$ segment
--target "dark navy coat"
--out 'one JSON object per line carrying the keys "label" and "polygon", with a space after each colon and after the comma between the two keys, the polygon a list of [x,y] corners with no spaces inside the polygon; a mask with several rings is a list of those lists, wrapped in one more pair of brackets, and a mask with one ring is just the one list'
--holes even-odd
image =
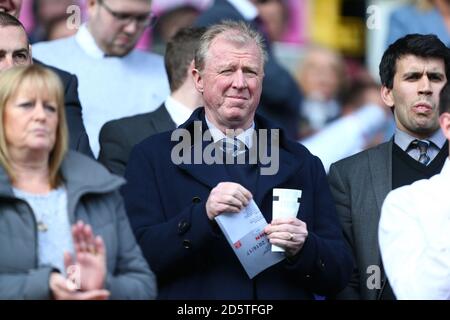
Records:
{"label": "dark navy coat", "polygon": [[[125,176],[128,181],[123,190],[127,212],[133,229],[144,255],[158,279],[159,299],[313,299],[313,293],[324,295],[336,293],[347,284],[352,269],[352,258],[343,240],[340,226],[321,161],[300,144],[286,139],[281,131],[279,172],[275,175],[259,175],[253,198],[269,223],[272,219],[272,188],[302,189],[303,193],[297,217],[307,224],[309,235],[302,249],[297,256],[290,260],[284,260],[269,268],[250,280],[219,228],[207,218],[205,206],[209,193],[219,182],[230,181],[225,165],[187,164],[176,165],[171,160],[171,150],[179,141],[171,141],[171,132],[165,132],[146,139],[134,148],[130,157]],[[182,127],[188,129],[193,134],[193,120],[204,120],[204,109],[199,107]],[[254,121],[257,129],[273,127],[264,118],[257,116]]]}

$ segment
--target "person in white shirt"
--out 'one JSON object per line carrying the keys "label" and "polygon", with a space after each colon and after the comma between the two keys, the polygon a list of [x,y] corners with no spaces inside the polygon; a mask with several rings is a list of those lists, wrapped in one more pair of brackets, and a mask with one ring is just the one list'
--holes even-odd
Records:
{"label": "person in white shirt", "polygon": [[[390,192],[383,204],[381,218],[379,226],[379,241],[384,268],[397,299],[441,299],[450,300],[450,203],[447,198],[450,187],[450,160],[448,157],[441,172],[429,179],[420,180],[410,185],[402,187]],[[448,82],[440,93],[440,127],[447,139],[450,140],[450,86]]]}
{"label": "person in white shirt", "polygon": [[79,77],[79,93],[83,108],[83,118],[94,155],[97,157],[99,150],[98,134],[103,124],[107,121],[146,112],[152,111],[158,107],[170,93],[169,86],[162,57],[158,55],[135,50],[134,47],[146,28],[154,21],[151,9],[152,0],[88,0],[87,5],[88,19],[86,24],[83,24],[74,36],[59,40],[38,43],[33,46],[33,55],[44,62],[73,73]]}

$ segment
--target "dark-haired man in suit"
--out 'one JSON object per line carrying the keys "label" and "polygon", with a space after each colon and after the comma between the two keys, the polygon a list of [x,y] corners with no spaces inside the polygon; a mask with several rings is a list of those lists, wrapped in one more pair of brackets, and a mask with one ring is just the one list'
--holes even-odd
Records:
{"label": "dark-haired man in suit", "polygon": [[78,83],[77,78],[73,75],[59,69],[43,64],[40,62],[32,59],[31,48],[24,27],[14,15],[18,16],[20,9],[21,1],[17,0],[13,1],[6,1],[0,0],[0,8],[6,11],[0,13],[0,71],[10,68],[17,65],[27,65],[33,63],[39,63],[49,68],[57,74],[63,82],[67,122],[69,133],[69,147],[74,150],[79,151],[89,156],[93,157],[89,142],[82,119],[82,111],[77,91]]}
{"label": "dark-haired man in suit", "polygon": [[383,56],[379,68],[382,85],[381,94],[383,101],[393,109],[396,126],[395,136],[389,141],[333,164],[329,173],[329,182],[347,242],[352,249],[355,261],[353,276],[347,288],[339,294],[337,298],[348,299],[396,299],[386,279],[381,262],[378,240],[378,226],[382,204],[389,191],[421,179],[429,178],[440,172],[448,153],[446,138],[439,129],[439,95],[450,74],[450,51],[436,36],[413,34],[399,39],[388,47]]}
{"label": "dark-haired man in suit", "polygon": [[100,147],[99,160],[112,172],[119,175],[124,175],[130,153],[133,147],[150,135],[174,129],[188,119],[194,109],[202,105],[202,97],[195,88],[192,76],[194,53],[205,28],[184,28],[177,32],[167,45],[164,60],[171,90],[171,94],[157,110],[150,112],[107,122],[102,128],[100,134]]}

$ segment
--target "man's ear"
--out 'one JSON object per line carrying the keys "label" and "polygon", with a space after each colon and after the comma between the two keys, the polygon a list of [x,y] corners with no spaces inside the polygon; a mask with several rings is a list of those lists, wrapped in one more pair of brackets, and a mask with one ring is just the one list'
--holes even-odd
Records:
{"label": "man's ear", "polygon": [[186,71],[186,74],[187,78],[193,77],[191,78],[195,79],[194,76],[193,70],[195,69],[195,63],[194,58],[190,63]]}
{"label": "man's ear", "polygon": [[381,88],[381,97],[383,101],[387,106],[392,107],[394,106],[394,102],[392,90],[383,85]]}
{"label": "man's ear", "polygon": [[202,94],[203,94],[204,88],[203,82],[203,78],[201,73],[198,69],[194,68],[192,70],[192,75],[194,80],[194,84],[197,90]]}
{"label": "man's ear", "polygon": [[448,112],[444,112],[444,113],[440,115],[439,120],[440,126],[443,133],[450,142],[450,113]]}

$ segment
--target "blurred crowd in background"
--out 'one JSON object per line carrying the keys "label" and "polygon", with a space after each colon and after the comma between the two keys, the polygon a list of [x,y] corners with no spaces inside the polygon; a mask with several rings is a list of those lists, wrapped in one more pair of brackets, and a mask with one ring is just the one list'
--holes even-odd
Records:
{"label": "blurred crowd in background", "polygon": [[[272,45],[273,52],[279,63],[290,72],[296,81],[303,96],[300,112],[300,123],[298,137],[300,141],[313,136],[335,120],[350,114],[369,104],[384,107],[378,93],[379,89],[378,65],[383,52],[391,42],[405,34],[413,32],[437,34],[444,43],[449,43],[450,39],[448,30],[450,25],[448,15],[450,4],[445,0],[270,0],[264,0],[259,7],[259,14]],[[199,15],[213,4],[214,0],[154,0],[151,5],[157,19],[143,34],[138,44],[139,49],[153,52],[164,55],[165,44],[180,28],[193,25]],[[82,21],[86,18],[86,0],[24,0],[22,13],[20,19],[24,24],[28,32],[32,43],[57,39],[75,34],[77,28],[68,28],[67,19],[74,13],[72,4],[80,8]],[[364,145],[358,144],[351,153],[386,140],[392,136],[394,126],[389,109],[381,123],[370,134],[364,133]],[[320,155],[320,146],[306,144],[309,148]],[[339,159],[331,158],[330,162]]]}

